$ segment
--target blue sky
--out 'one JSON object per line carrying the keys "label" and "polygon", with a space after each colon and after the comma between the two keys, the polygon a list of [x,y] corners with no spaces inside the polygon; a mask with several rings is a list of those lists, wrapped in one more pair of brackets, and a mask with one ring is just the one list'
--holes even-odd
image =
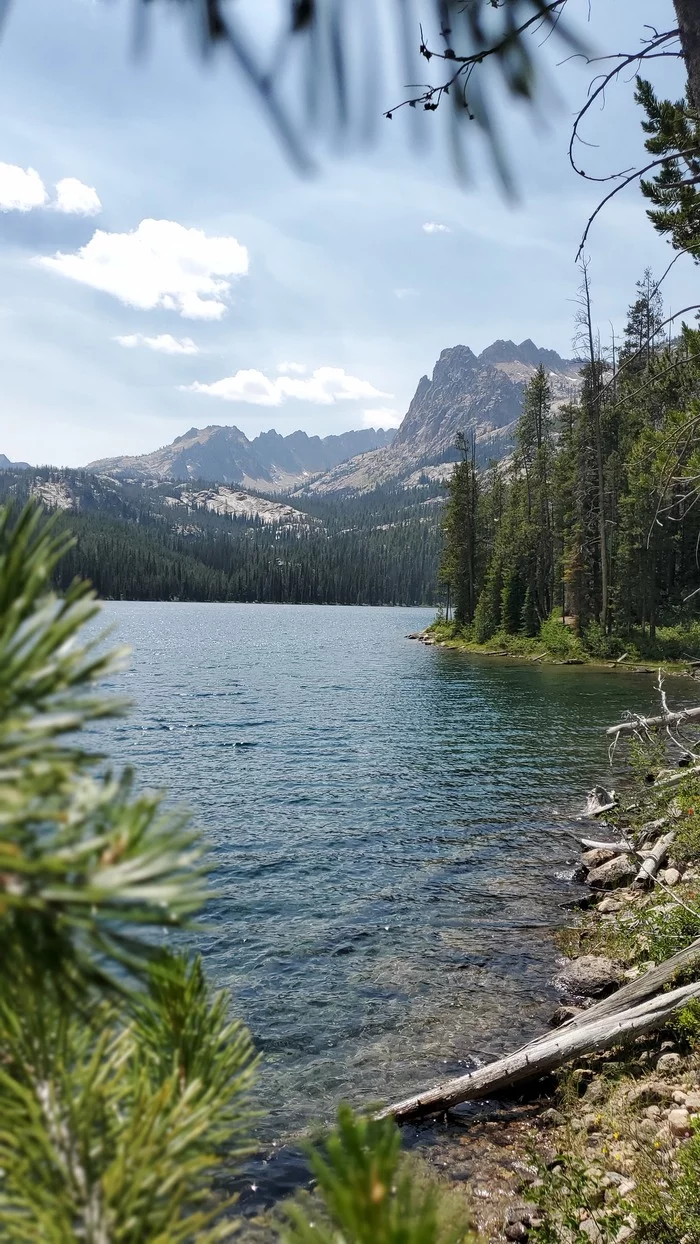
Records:
{"label": "blue sky", "polygon": [[[133,5],[124,0],[14,0],[0,46],[0,451],[15,459],[75,466],[111,454],[147,452],[194,426],[235,423],[250,436],[268,428],[324,434],[375,424],[397,424],[422,373],[430,372],[441,349],[462,342],[479,351],[497,337],[526,338],[570,355],[577,241],[598,191],[571,172],[566,154],[571,117],[591,74],[550,40],[545,52],[552,66],[536,117],[509,103],[502,128],[520,195],[516,204],[505,201],[478,142],[472,148],[469,186],[456,180],[440,115],[417,118],[433,141],[417,149],[408,111],[378,125],[373,145],[349,142],[343,154],[323,135],[317,143],[319,172],[304,178],[291,166],[254,99],[223,57],[203,64],[185,40],[182,20],[154,8],[148,53],[133,55]],[[589,245],[596,316],[604,334],[611,320],[619,329],[645,263],[660,274],[672,254],[647,223],[640,194],[633,187],[610,205],[597,224]],[[570,14],[591,45],[604,51],[636,48],[644,22],[673,25],[671,0],[593,0],[588,24],[588,0],[570,0]],[[642,138],[630,84],[621,83],[592,118],[586,134],[599,145],[585,159],[603,171],[632,164],[641,153]],[[671,311],[696,301],[696,269],[683,259],[663,287]],[[276,0],[239,0],[239,7],[254,13],[261,39],[275,18]],[[398,69],[378,85],[376,113],[403,97]],[[654,76],[676,95],[682,87],[676,63]]]}

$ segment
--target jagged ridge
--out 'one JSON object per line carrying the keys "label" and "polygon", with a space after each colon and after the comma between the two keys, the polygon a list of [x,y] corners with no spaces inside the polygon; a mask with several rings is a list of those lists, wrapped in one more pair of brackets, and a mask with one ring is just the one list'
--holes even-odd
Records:
{"label": "jagged ridge", "polygon": [[123,478],[169,480],[197,479],[211,482],[243,484],[260,490],[281,489],[292,487],[355,456],[389,444],[394,434],[383,430],[365,429],[322,438],[299,431],[283,436],[273,430],[260,434],[251,441],[235,426],[209,425],[203,429],[191,428],[168,445],[149,454],[108,458],[89,462],[88,469]]}

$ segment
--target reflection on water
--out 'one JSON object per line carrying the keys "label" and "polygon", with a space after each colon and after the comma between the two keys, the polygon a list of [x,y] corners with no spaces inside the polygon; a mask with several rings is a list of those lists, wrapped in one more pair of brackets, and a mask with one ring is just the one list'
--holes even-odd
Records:
{"label": "reflection on water", "polygon": [[562,919],[561,907],[574,893],[565,873],[575,854],[570,819],[581,808],[586,787],[607,775],[603,727],[629,706],[645,712],[655,701],[651,679],[586,670],[470,660],[404,640],[430,619],[427,610],[275,606],[121,603],[105,607],[119,637],[134,646],[133,670],[118,683],[137,703],[128,721],[106,727],[115,759],[135,764],[144,783],[163,786],[192,809],[212,844],[217,892],[200,942],[212,980],[230,988],[265,1057],[260,1086],[267,1135],[291,1134],[313,1118],[327,1117],[341,1097],[360,1103],[405,1094],[434,1078],[518,1043],[540,1025],[551,1006],[555,952],[547,932]]}

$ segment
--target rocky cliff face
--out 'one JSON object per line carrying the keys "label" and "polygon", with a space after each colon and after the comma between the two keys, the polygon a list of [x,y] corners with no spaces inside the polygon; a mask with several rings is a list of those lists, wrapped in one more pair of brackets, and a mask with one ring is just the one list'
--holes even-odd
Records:
{"label": "rocky cliff face", "polygon": [[423,375],[392,445],[342,464],[307,486],[310,490],[322,492],[366,489],[394,481],[414,485],[422,474],[447,476],[454,460],[457,433],[474,434],[478,460],[485,462],[506,456],[512,448],[515,425],[520,414],[525,386],[541,362],[548,372],[555,409],[573,396],[578,388],[579,361],[562,359],[556,352],[539,348],[529,339],[519,344],[499,339],[477,356],[468,346],[460,345],[442,351],[430,378]]}
{"label": "rocky cliff face", "polygon": [[251,441],[235,426],[212,425],[202,429],[193,428],[168,445],[149,454],[102,459],[88,464],[88,469],[120,478],[167,480],[184,480],[195,479],[220,483],[241,484],[264,491],[291,488],[356,456],[388,445],[395,433],[381,430],[367,429],[321,438],[298,431],[284,437],[273,430],[259,435]]}

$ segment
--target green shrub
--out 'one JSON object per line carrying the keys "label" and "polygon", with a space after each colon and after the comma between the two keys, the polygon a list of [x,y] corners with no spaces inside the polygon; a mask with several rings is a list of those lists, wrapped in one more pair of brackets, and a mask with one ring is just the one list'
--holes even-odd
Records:
{"label": "green shrub", "polygon": [[564,658],[585,656],[582,644],[571,628],[563,623],[559,614],[555,611],[541,626],[539,638],[550,653]]}
{"label": "green shrub", "polygon": [[646,1178],[639,1178],[634,1207],[637,1223],[634,1240],[644,1244],[700,1244],[700,1132],[695,1122],[693,1136],[677,1153],[678,1170],[649,1170]]}

